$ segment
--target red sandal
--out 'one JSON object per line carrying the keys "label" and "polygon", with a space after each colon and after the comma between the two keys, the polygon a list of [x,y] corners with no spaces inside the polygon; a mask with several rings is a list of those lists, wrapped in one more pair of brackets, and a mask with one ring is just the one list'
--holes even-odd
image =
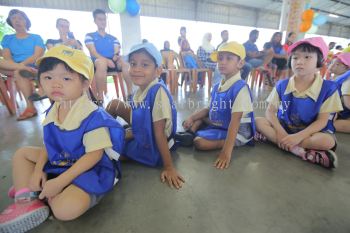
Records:
{"label": "red sandal", "polygon": [[20,115],[17,119],[17,121],[25,120],[33,117],[37,115],[37,113],[36,109],[32,108],[26,108]]}

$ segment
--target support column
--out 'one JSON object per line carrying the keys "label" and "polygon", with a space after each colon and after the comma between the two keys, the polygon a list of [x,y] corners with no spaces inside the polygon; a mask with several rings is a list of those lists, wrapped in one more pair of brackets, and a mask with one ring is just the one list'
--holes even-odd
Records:
{"label": "support column", "polygon": [[140,15],[135,16],[131,16],[126,12],[120,14],[120,18],[122,37],[122,42],[121,40],[122,48],[122,54],[124,55],[128,53],[133,45],[141,43],[141,32],[140,19]]}

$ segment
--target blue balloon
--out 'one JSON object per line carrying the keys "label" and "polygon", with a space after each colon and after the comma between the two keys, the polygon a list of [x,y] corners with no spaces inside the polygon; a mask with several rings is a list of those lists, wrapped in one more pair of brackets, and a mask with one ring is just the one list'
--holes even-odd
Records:
{"label": "blue balloon", "polygon": [[127,11],[131,16],[135,16],[139,14],[140,10],[140,6],[136,0],[127,0],[126,9]]}
{"label": "blue balloon", "polygon": [[313,24],[317,26],[319,26],[325,24],[327,21],[327,16],[320,14],[318,14],[313,20]]}
{"label": "blue balloon", "polygon": [[311,4],[310,3],[306,3],[304,9],[306,10],[311,8]]}

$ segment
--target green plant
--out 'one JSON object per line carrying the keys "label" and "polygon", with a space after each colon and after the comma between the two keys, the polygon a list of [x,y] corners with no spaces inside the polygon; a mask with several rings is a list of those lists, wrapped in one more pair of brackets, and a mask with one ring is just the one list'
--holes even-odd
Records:
{"label": "green plant", "polygon": [[0,15],[0,43],[2,40],[3,36],[7,34],[11,34],[15,32],[13,28],[9,26],[6,22],[6,18],[5,17]]}

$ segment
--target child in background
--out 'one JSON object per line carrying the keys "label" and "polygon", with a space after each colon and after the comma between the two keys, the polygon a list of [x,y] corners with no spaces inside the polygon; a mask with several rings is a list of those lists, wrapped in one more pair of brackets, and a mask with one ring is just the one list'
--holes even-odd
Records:
{"label": "child in background", "polygon": [[173,166],[170,150],[174,145],[174,137],[176,130],[176,111],[172,97],[162,81],[157,81],[162,71],[162,58],[160,53],[154,45],[150,43],[144,43],[133,46],[128,56],[128,61],[130,64],[129,74],[133,83],[140,88],[133,97],[130,105],[118,100],[112,100],[108,105],[106,109],[114,117],[118,116],[124,119],[127,123],[131,125],[131,131],[127,131],[126,142],[126,149],[123,154],[126,157],[146,165],[154,167],[155,166],[163,165],[163,170],[161,174],[161,178],[162,182],[166,182],[172,187],[179,189],[184,181]]}
{"label": "child in background", "polygon": [[342,53],[335,56],[330,67],[330,72],[335,74],[336,77],[335,82],[338,84],[338,88],[340,96],[341,97],[344,110],[340,112],[338,112],[336,120],[334,122],[335,129],[339,132],[350,133],[350,53]]}
{"label": "child in background", "polygon": [[194,137],[194,145],[196,149],[203,150],[207,150],[222,149],[213,165],[219,169],[228,168],[230,163],[233,150],[235,146],[242,146],[251,143],[255,132],[254,117],[252,103],[252,97],[248,86],[245,81],[241,79],[240,70],[243,66],[246,53],[244,46],[236,42],[229,42],[220,46],[219,49],[211,54],[211,60],[218,63],[219,73],[225,77],[221,82],[214,86],[211,95],[210,105],[207,107],[194,113],[183,122],[183,128],[188,131],[184,133],[178,133],[176,137],[183,145],[187,144]]}
{"label": "child in background", "polygon": [[333,122],[334,114],[342,109],[337,86],[334,82],[322,79],[318,73],[318,68],[322,67],[323,61],[327,58],[328,50],[327,46],[321,37],[315,37],[298,41],[290,46],[288,52],[290,55],[288,66],[292,68],[294,75],[290,79],[282,80],[278,83],[271,93],[267,100],[269,103],[266,113],[266,118],[256,118],[257,130],[270,141],[276,144],[282,149],[291,152],[304,160],[321,165],[327,168],[335,168],[337,165],[337,157],[335,153],[336,143]]}
{"label": "child in background", "polygon": [[[55,217],[60,220],[71,220],[76,218],[98,203],[101,198],[112,189],[119,177],[119,165],[118,158],[123,148],[124,131],[120,124],[102,109],[89,100],[86,92],[94,74],[92,61],[81,51],[60,45],[50,49],[44,56],[37,61],[40,84],[47,95],[55,103],[47,110],[47,114],[43,123],[44,147],[24,147],[18,150],[13,157],[13,177],[14,187],[10,190],[9,195],[14,198],[14,203],[0,214],[0,228],[5,232],[22,232],[30,230],[45,220],[48,216],[50,207]],[[44,199],[48,201],[49,208],[45,203]],[[38,197],[37,191],[42,191]]]}

